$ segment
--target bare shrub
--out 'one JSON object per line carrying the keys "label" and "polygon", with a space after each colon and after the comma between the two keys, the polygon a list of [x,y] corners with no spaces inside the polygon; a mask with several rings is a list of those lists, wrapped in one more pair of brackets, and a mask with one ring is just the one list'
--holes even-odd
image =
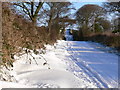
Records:
{"label": "bare shrub", "polygon": [[[15,54],[22,51],[21,47],[22,48],[26,48],[32,50],[43,48],[45,48],[44,45],[45,44],[51,44],[55,43],[57,38],[56,37],[57,35],[54,36],[54,32],[51,38],[48,34],[48,28],[44,27],[38,27],[33,25],[32,22],[30,22],[22,16],[15,14],[10,8],[10,3],[3,3],[3,11],[2,9],[3,15],[2,19],[3,23],[2,21],[3,27],[3,34],[2,32],[3,38],[3,50],[2,48],[3,54],[2,65],[7,66],[5,67],[11,66],[14,61],[14,54]],[[36,33],[37,30],[37,35]]]}

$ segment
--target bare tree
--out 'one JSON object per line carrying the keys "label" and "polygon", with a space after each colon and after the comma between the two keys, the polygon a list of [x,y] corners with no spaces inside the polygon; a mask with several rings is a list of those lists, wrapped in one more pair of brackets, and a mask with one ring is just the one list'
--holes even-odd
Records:
{"label": "bare tree", "polygon": [[[114,24],[114,28],[112,28],[116,31],[114,32],[120,32],[120,1],[116,2],[107,2],[103,3],[103,5],[106,10],[109,14],[114,14],[114,15],[118,17],[113,19],[115,20],[114,21],[116,22],[117,20],[117,23],[113,23]],[[108,1],[109,1],[110,0],[108,0]]]}
{"label": "bare tree", "polygon": [[[107,12],[108,11],[109,13],[113,13],[117,15],[118,16],[120,16],[120,1],[118,2],[104,2],[103,5]],[[108,0],[108,1],[109,1],[110,0]]]}
{"label": "bare tree", "polygon": [[[37,22],[37,18],[39,15],[40,10],[43,5],[43,2],[34,2],[34,0],[33,0],[29,2],[20,2],[14,3],[14,7],[15,5],[17,9],[20,9],[18,10],[24,13],[33,23],[35,26]],[[21,10],[22,10],[23,11],[21,11]]]}
{"label": "bare tree", "polygon": [[44,7],[44,14],[45,16],[43,17],[46,17],[46,21],[48,25],[49,32],[49,36],[50,34],[52,38],[54,33],[55,36],[55,34],[59,34],[61,28],[63,31],[65,28],[69,23],[67,22],[73,22],[75,21],[71,19],[68,17],[72,14],[70,14],[71,9],[73,9],[72,4],[69,2],[48,2],[46,3],[47,5],[45,9]]}
{"label": "bare tree", "polygon": [[63,19],[68,18],[70,14],[69,14],[71,9],[73,9],[69,6],[71,6],[71,3],[69,2],[48,2],[50,3],[46,3],[49,5],[50,9],[48,12],[49,18],[48,22],[48,26],[51,27],[51,25],[59,21],[60,23],[61,19]]}

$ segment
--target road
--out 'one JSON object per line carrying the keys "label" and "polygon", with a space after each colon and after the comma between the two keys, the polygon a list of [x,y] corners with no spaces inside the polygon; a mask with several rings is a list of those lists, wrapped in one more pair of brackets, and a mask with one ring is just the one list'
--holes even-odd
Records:
{"label": "road", "polygon": [[115,87],[118,87],[118,55],[114,54],[116,53],[111,53],[111,51],[113,51],[111,48],[103,46],[103,45],[97,43],[84,41],[66,41],[68,47],[67,50],[70,54],[71,60],[73,60],[82,70],[90,79],[92,79],[93,82],[97,84],[97,87],[103,87],[108,88],[113,87],[111,88]]}

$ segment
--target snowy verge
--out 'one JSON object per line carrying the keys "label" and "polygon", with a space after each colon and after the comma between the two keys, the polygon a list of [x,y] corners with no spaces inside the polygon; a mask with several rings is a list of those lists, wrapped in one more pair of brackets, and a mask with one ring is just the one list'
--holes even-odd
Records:
{"label": "snowy verge", "polygon": [[106,48],[98,44],[89,42],[81,41],[68,41],[58,40],[53,46],[49,45],[45,45],[46,49],[47,50],[40,49],[36,51],[38,52],[31,50],[27,50],[30,52],[19,55],[18,53],[14,58],[17,60],[13,63],[13,70],[11,71],[10,72],[12,76],[14,76],[16,81],[10,83],[8,82],[0,82],[0,88],[5,87],[17,88],[21,87],[36,88],[113,88],[118,86],[117,80],[118,68],[118,64],[117,59],[118,61],[118,56],[112,53],[110,53],[105,50],[104,51],[97,48]]}
{"label": "snowy verge", "polygon": [[62,41],[58,41],[54,46],[46,45],[46,53],[44,54],[41,53],[41,50],[36,50],[40,53],[35,54],[32,50],[29,53],[21,55],[22,56],[15,56],[16,61],[13,64],[13,71],[11,71],[17,82],[12,83],[4,82],[5,83],[1,85],[1,82],[0,84],[1,88],[5,87],[12,88],[27,87],[32,88],[30,87],[41,88],[79,88],[86,87],[86,86],[83,82],[83,80],[81,80],[76,76],[75,76],[73,72],[69,72],[71,71],[67,69],[71,66],[69,66],[67,61],[65,61],[66,56],[69,55],[66,49],[67,47],[67,43],[65,43],[65,41],[60,40]]}

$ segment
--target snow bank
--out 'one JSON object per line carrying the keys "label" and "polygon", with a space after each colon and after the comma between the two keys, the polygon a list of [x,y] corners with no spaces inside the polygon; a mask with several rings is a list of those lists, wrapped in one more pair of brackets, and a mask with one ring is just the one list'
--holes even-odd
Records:
{"label": "snow bank", "polygon": [[46,49],[45,54],[40,54],[41,50],[39,50],[39,54],[34,54],[32,50],[29,54],[24,54],[21,56],[15,56],[16,60],[13,65],[14,67],[13,66],[14,77],[16,78],[17,82],[18,83],[12,83],[4,82],[1,87],[8,87],[12,88],[17,87],[17,88],[21,87],[25,88],[24,87],[46,88],[76,88],[85,87],[85,86],[78,77],[75,76],[73,72],[68,71],[69,66],[64,59],[65,59],[67,55],[69,55],[66,49],[67,43],[65,43],[65,41],[60,40],[62,41],[58,41],[54,46],[46,45]]}

